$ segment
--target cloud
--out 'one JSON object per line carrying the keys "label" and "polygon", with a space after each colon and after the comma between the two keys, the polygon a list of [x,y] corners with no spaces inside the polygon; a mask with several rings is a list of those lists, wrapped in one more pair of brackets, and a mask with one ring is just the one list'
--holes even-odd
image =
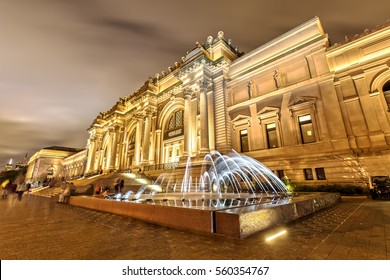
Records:
{"label": "cloud", "polygon": [[387,0],[374,0],[357,4],[355,0],[330,0],[325,3],[308,0],[303,0],[297,3],[291,1],[249,0],[242,3],[219,0],[212,1],[206,0],[191,1],[169,0],[162,1],[146,0],[141,1],[113,0],[19,0],[15,1],[0,1],[0,27],[1,48],[0,57],[0,161],[0,171],[10,157],[24,156],[45,147],[54,145],[84,147],[88,136],[86,131],[98,113],[109,109],[118,99],[138,89],[148,77],[171,66],[195,46],[195,41],[204,42],[208,35],[216,36],[218,31],[224,31],[226,37],[232,39],[234,45],[239,45],[241,51],[248,52],[318,15],[332,43],[342,41],[345,35],[352,36],[376,25],[383,24],[389,17]]}
{"label": "cloud", "polygon": [[153,37],[160,36],[160,31],[154,26],[146,23],[138,22],[127,20],[111,18],[105,18],[107,19],[103,19],[96,21],[97,24],[113,29],[120,31],[123,31],[132,35],[136,35],[144,37]]}

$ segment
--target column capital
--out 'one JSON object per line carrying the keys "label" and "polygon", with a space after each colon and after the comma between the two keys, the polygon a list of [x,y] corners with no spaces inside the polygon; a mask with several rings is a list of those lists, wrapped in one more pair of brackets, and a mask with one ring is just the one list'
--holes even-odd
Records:
{"label": "column capital", "polygon": [[138,112],[134,115],[135,117],[138,121],[142,120],[141,121],[144,119],[145,115],[145,113],[144,112]]}
{"label": "column capital", "polygon": [[185,98],[188,98],[189,97],[190,99],[193,93],[193,90],[191,88],[187,87],[186,87],[183,92]]}
{"label": "column capital", "polygon": [[212,83],[211,79],[205,78],[201,79],[198,82],[200,90],[204,92],[207,92],[212,90],[213,83]]}

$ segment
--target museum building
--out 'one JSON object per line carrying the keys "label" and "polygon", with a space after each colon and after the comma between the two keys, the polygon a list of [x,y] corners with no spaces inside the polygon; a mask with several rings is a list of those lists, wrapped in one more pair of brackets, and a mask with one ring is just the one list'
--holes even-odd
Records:
{"label": "museum building", "polygon": [[76,165],[86,176],[117,171],[142,171],[148,176],[154,178],[170,169],[181,172],[189,156],[195,166],[206,154],[217,151],[224,154],[234,150],[261,161],[281,178],[287,176],[292,182],[311,185],[333,183],[352,184],[366,186],[373,175],[389,175],[390,157],[390,26],[389,22],[338,44],[331,45],[328,36],[324,31],[320,19],[316,17],[244,55],[221,31],[215,38],[208,36],[205,43],[199,43],[178,62],[148,80],[136,91],[122,98],[107,111],[99,113],[88,130],[90,135],[83,156],[72,155],[72,160],[64,163],[64,170],[68,172]]}

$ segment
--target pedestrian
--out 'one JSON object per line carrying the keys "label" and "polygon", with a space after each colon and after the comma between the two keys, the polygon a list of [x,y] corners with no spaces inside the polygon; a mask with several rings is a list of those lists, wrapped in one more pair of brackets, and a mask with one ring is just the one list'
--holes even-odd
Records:
{"label": "pedestrian", "polygon": [[108,196],[109,192],[109,187],[105,187],[105,189],[103,193],[102,194],[102,198],[104,198]]}
{"label": "pedestrian", "polygon": [[10,181],[9,180],[5,180],[1,185],[1,191],[2,199],[6,199],[8,196],[8,191],[10,183]]}
{"label": "pedestrian", "polygon": [[18,200],[21,201],[22,199],[22,197],[25,191],[27,191],[27,187],[25,183],[22,183],[18,185],[16,189],[16,191],[18,195]]}
{"label": "pedestrian", "polygon": [[115,178],[114,185],[114,191],[116,195],[119,191],[119,178],[117,178],[116,180]]}
{"label": "pedestrian", "polygon": [[99,183],[100,182],[97,182],[94,188],[94,191],[95,195],[100,195],[101,193],[101,187]]}
{"label": "pedestrian", "polygon": [[120,181],[119,187],[120,193],[123,193],[124,187],[124,180],[123,177]]}
{"label": "pedestrian", "polygon": [[61,203],[66,203],[68,198],[71,194],[71,190],[72,186],[70,183],[66,182],[63,186],[64,187],[59,195],[59,199],[58,202]]}
{"label": "pedestrian", "polygon": [[15,182],[12,182],[12,183],[8,185],[8,189],[10,194],[12,194],[16,193],[17,185]]}

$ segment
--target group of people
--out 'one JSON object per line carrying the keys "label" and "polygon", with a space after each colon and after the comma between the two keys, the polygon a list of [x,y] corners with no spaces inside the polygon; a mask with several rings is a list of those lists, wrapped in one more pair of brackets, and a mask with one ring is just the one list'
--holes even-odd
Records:
{"label": "group of people", "polygon": [[[97,182],[94,187],[94,196],[99,197],[103,197],[103,198],[108,195],[109,195],[110,191],[110,187],[107,186],[103,188],[104,187],[101,187],[99,182]],[[113,186],[115,194],[122,193],[123,193],[124,189],[124,179],[122,178],[117,178],[114,182]]]}
{"label": "group of people", "polygon": [[61,186],[61,190],[62,189],[59,195],[59,199],[58,202],[61,203],[67,203],[70,196],[74,193],[76,189],[73,182],[67,182],[65,180]]}
{"label": "group of people", "polygon": [[27,182],[28,183],[24,183],[18,184],[16,182],[12,182],[8,180],[5,180],[1,185],[1,193],[2,199],[7,199],[8,195],[11,194],[11,195],[16,194],[19,201],[21,201],[23,196],[24,192],[29,192],[30,188],[31,188],[31,184]]}

